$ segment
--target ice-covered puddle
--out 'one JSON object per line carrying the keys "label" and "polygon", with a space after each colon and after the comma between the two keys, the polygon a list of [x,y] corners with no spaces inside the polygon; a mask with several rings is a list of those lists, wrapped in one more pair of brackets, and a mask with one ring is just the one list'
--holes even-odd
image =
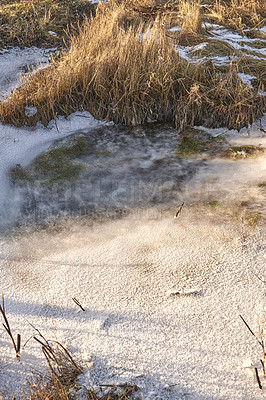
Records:
{"label": "ice-covered puddle", "polygon": [[[88,112],[73,114],[66,119],[62,117],[57,118],[57,123],[51,122],[46,129],[40,125],[33,128],[18,128],[8,125],[0,124],[0,142],[1,146],[0,169],[0,180],[1,184],[0,199],[0,229],[15,223],[23,218],[23,211],[21,208],[23,204],[24,198],[21,194],[21,190],[14,185],[10,178],[10,169],[19,165],[22,167],[29,165],[36,156],[45,151],[60,137],[62,139],[67,136],[71,136],[74,132],[79,131],[80,133],[89,131],[95,129],[101,125],[108,125],[101,121],[96,121]],[[34,196],[34,191],[31,195]]]}
{"label": "ice-covered puddle", "polygon": [[[5,295],[6,310],[13,332],[22,334],[22,344],[36,332],[26,320],[42,332],[46,338],[58,340],[69,347],[74,356],[83,360],[84,371],[77,381],[81,397],[85,387],[92,385],[97,389],[101,385],[129,383],[137,385],[140,390],[135,394],[144,399],[243,400],[262,400],[266,392],[260,363],[261,349],[240,318],[241,314],[256,334],[265,317],[265,197],[266,163],[265,154],[257,157],[236,160],[217,158],[203,160],[195,158],[179,159],[174,152],[178,142],[176,133],[169,127],[156,134],[141,129],[126,133],[118,127],[95,125],[95,121],[86,114],[81,117],[74,115],[67,121],[59,120],[57,124],[69,141],[75,127],[78,135],[88,138],[92,152],[81,157],[91,169],[85,169],[78,193],[83,193],[90,177],[101,182],[102,195],[92,196],[90,202],[101,200],[102,217],[96,218],[94,213],[73,216],[70,209],[64,217],[44,226],[31,224],[7,230],[1,234],[1,272],[0,285]],[[43,371],[45,364],[38,343],[31,339],[23,349],[20,362],[16,358],[9,337],[3,332],[1,336],[0,382],[10,390],[19,390],[32,370]],[[35,155],[47,148],[60,135],[50,126],[50,143],[43,128],[33,136],[26,130],[19,130],[21,147],[7,147],[9,158],[26,166],[33,160],[26,157],[29,150],[35,149]],[[248,130],[225,132],[221,129],[208,131],[214,136],[226,135],[232,146],[251,145],[266,147],[264,118]],[[129,211],[116,220],[109,217],[108,206]],[[257,366],[264,390],[259,389],[253,369],[246,367],[248,361]],[[3,142],[13,139],[14,131],[8,127]],[[141,196],[138,184],[140,177],[145,196]],[[83,312],[72,300],[73,296],[82,304]],[[7,170],[2,169],[1,179],[7,179]],[[184,205],[177,218],[174,217],[183,201]],[[54,198],[50,206],[57,204]]]}
{"label": "ice-covered puddle", "polygon": [[[75,159],[73,165],[82,165],[81,174],[73,180],[68,180],[61,181],[56,179],[64,162],[59,154],[57,159],[50,159],[46,162],[54,163],[56,172],[52,171],[49,179],[47,168],[41,179],[33,168],[34,175],[11,184],[11,191],[15,200],[13,205],[8,201],[6,210],[10,208],[10,215],[17,215],[17,221],[39,221],[46,218],[64,215],[92,215],[96,213],[105,214],[115,212],[126,212],[132,209],[171,204],[179,201],[181,186],[189,181],[195,173],[204,167],[204,161],[179,158],[175,151],[179,142],[177,132],[173,127],[167,126],[136,128],[128,130],[122,127],[111,125],[104,125],[97,128],[75,133],[66,138],[55,141],[52,148],[68,150],[73,145],[86,145],[85,152]],[[13,175],[20,172],[19,167],[15,167],[16,162],[10,170]],[[67,164],[66,168],[71,168],[71,165]]]}
{"label": "ice-covered puddle", "polygon": [[[213,197],[230,197],[233,190],[236,196],[235,183],[239,185],[238,198],[248,195],[239,187],[242,180],[244,185],[254,178],[253,166],[246,171],[247,161],[235,163],[233,159],[215,158],[210,160],[207,153],[186,157],[180,156],[177,150],[181,140],[175,129],[169,125],[158,124],[129,129],[111,124],[97,123],[88,113],[72,115],[70,124],[62,119],[56,124],[66,132],[59,135],[53,127],[48,131],[42,128],[33,131],[30,136],[26,129],[21,129],[20,135],[8,142],[7,135],[2,138],[7,149],[6,156],[2,160],[4,178],[2,196],[1,227],[10,226],[15,223],[40,222],[62,216],[95,215],[124,215],[138,209],[142,210],[151,207],[167,208],[183,201],[195,202],[203,199],[211,201]],[[251,134],[246,130],[241,134],[224,130],[207,130],[203,127],[198,130],[188,131],[188,135],[202,133],[209,136],[200,147],[217,146],[220,151],[226,146],[235,145],[238,137],[239,143],[259,146],[263,149],[266,145],[259,127],[261,122],[252,128]],[[80,154],[70,161],[63,156],[72,151],[74,145],[80,149]],[[43,159],[37,157],[33,163],[34,156],[50,146],[54,155],[50,156],[48,151]],[[255,174],[257,181],[264,179],[265,167]],[[260,162],[250,159],[249,164]],[[232,175],[237,179],[232,180]],[[75,125],[77,129],[73,132]]]}

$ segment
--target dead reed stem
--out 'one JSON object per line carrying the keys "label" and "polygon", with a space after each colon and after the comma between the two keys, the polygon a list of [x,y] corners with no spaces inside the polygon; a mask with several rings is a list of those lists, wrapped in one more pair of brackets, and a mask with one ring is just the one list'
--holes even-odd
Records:
{"label": "dead reed stem", "polygon": [[8,320],[5,308],[4,295],[2,291],[2,305],[0,305],[0,311],[3,317],[5,323],[3,323],[3,327],[4,327],[11,340],[13,346],[16,353],[16,357],[19,358],[20,356],[21,339],[21,335],[19,334],[17,334],[17,338],[16,343],[13,335]]}

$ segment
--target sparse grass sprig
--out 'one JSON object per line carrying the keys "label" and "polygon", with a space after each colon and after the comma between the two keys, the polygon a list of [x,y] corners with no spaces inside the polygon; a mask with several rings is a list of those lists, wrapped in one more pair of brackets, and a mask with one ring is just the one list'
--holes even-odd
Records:
{"label": "sparse grass sprig", "polygon": [[77,378],[82,372],[83,368],[77,361],[76,362],[68,350],[60,343],[56,341],[47,341],[41,334],[41,339],[35,336],[34,338],[41,346],[42,351],[48,364],[51,376],[57,379],[60,383],[62,385],[69,388],[73,387]]}

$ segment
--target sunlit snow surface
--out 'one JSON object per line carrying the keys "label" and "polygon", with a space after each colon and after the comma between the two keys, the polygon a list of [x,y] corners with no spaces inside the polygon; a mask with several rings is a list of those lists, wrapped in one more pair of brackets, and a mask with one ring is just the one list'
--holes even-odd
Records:
{"label": "sunlit snow surface", "polygon": [[[13,332],[22,334],[22,344],[36,333],[26,320],[35,326],[48,339],[56,339],[69,346],[70,350],[85,363],[85,371],[79,379],[81,400],[84,386],[128,382],[139,386],[142,399],[243,400],[262,400],[265,396],[265,389],[259,390],[249,359],[260,368],[261,349],[240,319],[239,313],[245,318],[254,331],[258,333],[258,320],[262,321],[265,316],[265,257],[265,225],[261,224],[253,229],[249,227],[241,210],[241,203],[252,202],[255,211],[265,215],[265,191],[257,187],[259,183],[266,180],[266,160],[263,156],[256,159],[235,161],[219,159],[205,161],[183,185],[179,196],[164,207],[148,202],[146,207],[132,210],[132,214],[120,219],[79,217],[65,218],[46,228],[28,225],[1,233],[0,241],[0,286],[6,297],[6,309]],[[97,121],[88,113],[75,113],[67,119],[59,117],[57,121],[58,132],[53,121],[47,128],[40,126],[31,129],[0,125],[0,193],[1,223],[17,220],[15,203],[20,204],[21,198],[12,198],[12,185],[8,178],[8,170],[16,164],[27,165],[57,139],[69,136],[77,131],[89,135],[97,129],[107,127],[104,122]],[[9,338],[3,328],[0,335],[0,386],[19,391],[32,370],[43,370],[44,363],[39,344],[31,339],[22,352],[21,361],[17,360]],[[141,159],[144,169],[161,162],[158,157],[168,157],[169,142],[162,142],[161,151],[156,151],[143,136],[144,146],[139,146],[138,153],[120,154],[121,168],[130,169]],[[208,130],[214,137],[223,133],[233,145],[244,144],[266,145],[265,133],[266,125],[265,116],[253,126],[240,132],[218,129]],[[0,54],[0,66],[4,59],[16,67],[4,70],[0,75],[2,89],[8,80],[16,78],[18,66],[35,63],[37,59],[29,51],[23,60],[15,49],[12,58],[6,53]],[[173,218],[181,200],[186,202],[178,219]],[[75,296],[86,310],[81,312],[71,300]],[[215,210],[205,204],[215,199],[221,205]],[[14,216],[7,211],[13,210]]]}

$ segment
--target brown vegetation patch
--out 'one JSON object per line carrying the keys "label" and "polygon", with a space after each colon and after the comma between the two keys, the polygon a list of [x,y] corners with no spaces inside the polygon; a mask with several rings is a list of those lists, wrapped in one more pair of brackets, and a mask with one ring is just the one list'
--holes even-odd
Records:
{"label": "brown vegetation patch", "polygon": [[266,13],[266,5],[264,0],[220,0],[218,1],[211,1],[209,2],[211,6],[206,14],[207,19],[212,22],[217,22],[226,26],[242,31],[245,25],[256,28],[264,24],[265,23]]}
{"label": "brown vegetation patch", "polygon": [[[187,125],[202,124],[209,126],[225,126],[238,129],[260,117],[265,109],[265,99],[249,87],[243,84],[237,74],[237,69],[232,66],[228,73],[220,73],[211,62],[200,65],[190,64],[179,56],[160,21],[156,20],[153,25],[141,24],[137,27],[132,26],[121,28],[121,18],[125,13],[125,7],[109,2],[104,4],[100,3],[97,8],[96,16],[85,22],[78,35],[72,37],[70,48],[49,66],[22,77],[21,87],[14,90],[8,98],[0,103],[0,120],[5,123],[12,123],[18,126],[26,124],[34,126],[38,120],[46,125],[59,114],[66,116],[77,110],[87,110],[98,119],[103,118],[128,125],[135,125],[152,120],[161,121],[174,121],[180,130]],[[34,106],[37,110],[36,114],[30,117],[25,114],[25,106]]]}
{"label": "brown vegetation patch", "polygon": [[206,37],[202,35],[196,33],[190,32],[185,32],[181,31],[176,34],[175,40],[176,44],[178,44],[182,46],[194,46],[204,42],[206,42]]}
{"label": "brown vegetation patch", "polygon": [[62,45],[64,40],[68,37],[68,31],[75,28],[87,17],[94,11],[95,6],[87,0],[18,0],[1,0],[0,9],[0,47],[15,45],[22,47],[35,45],[36,46],[53,46]]}

